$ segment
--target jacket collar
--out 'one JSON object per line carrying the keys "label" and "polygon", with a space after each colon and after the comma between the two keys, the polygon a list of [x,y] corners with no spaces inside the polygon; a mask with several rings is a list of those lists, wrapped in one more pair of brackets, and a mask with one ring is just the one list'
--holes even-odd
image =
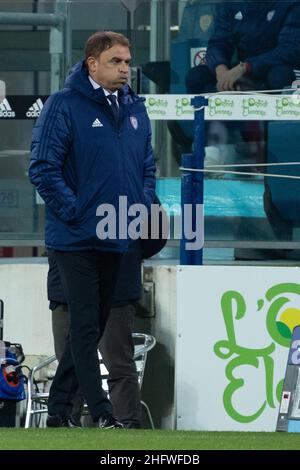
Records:
{"label": "jacket collar", "polygon": [[[90,99],[99,103],[100,104],[107,104],[107,100],[102,87],[94,89],[88,77],[88,73],[84,59],[72,67],[66,79],[64,87],[68,89],[74,89],[80,93],[86,96]],[[136,103],[145,101],[144,97],[139,97],[130,87],[127,83],[121,87],[118,91],[119,104],[127,106]]]}

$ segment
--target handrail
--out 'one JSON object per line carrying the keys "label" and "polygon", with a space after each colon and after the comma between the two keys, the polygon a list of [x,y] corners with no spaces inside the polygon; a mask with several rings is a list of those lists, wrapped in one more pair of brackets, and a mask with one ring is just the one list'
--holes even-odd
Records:
{"label": "handrail", "polygon": [[11,12],[5,13],[0,13],[0,24],[5,25],[19,25],[42,26],[59,26],[63,24],[65,20],[64,16],[60,14],[56,14],[48,13],[50,14],[42,13],[21,13],[17,12],[15,13]]}
{"label": "handrail", "polygon": [[139,338],[143,340],[144,341],[143,343],[139,345],[135,345],[134,358],[135,359],[140,356],[144,354],[149,352],[156,344],[156,340],[154,336],[146,334],[140,333],[133,333],[132,335],[133,339],[137,339]]}

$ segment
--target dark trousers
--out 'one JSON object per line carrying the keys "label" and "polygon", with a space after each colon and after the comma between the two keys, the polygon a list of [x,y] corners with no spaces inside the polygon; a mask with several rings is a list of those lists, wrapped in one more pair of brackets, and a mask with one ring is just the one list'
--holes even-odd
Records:
{"label": "dark trousers", "polygon": [[[140,392],[135,364],[133,357],[134,347],[132,336],[135,311],[134,305],[129,304],[124,306],[111,309],[105,329],[99,345],[100,351],[105,365],[109,373],[108,380],[109,395],[113,408],[113,413],[122,424],[128,428],[139,428],[141,425],[141,415]],[[52,324],[55,352],[59,361],[64,351],[65,342],[69,329],[69,314],[66,305],[59,305],[52,313]],[[72,414],[76,419],[80,419],[81,412],[83,404],[83,397],[79,388],[73,400],[73,407]]]}
{"label": "dark trousers", "polygon": [[109,373],[108,380],[109,395],[112,403],[115,416],[120,420],[125,427],[133,427],[137,428],[141,426],[141,415],[140,390],[135,362],[133,358],[134,350],[134,345],[132,336],[134,323],[135,309],[134,305],[128,305],[123,307],[114,308],[111,310],[104,334],[100,342],[100,351],[105,365]]}
{"label": "dark trousers", "polygon": [[[216,75],[210,71],[206,65],[199,65],[189,70],[186,79],[186,83],[187,93],[193,94],[208,93],[216,92]],[[277,66],[271,67],[265,75],[260,77],[253,77],[255,84],[258,88],[256,89],[281,89],[285,87],[290,87],[295,78],[295,74],[292,67],[281,65],[283,66]]]}
{"label": "dark trousers", "polygon": [[79,386],[86,401],[93,420],[96,421],[100,418],[112,413],[112,407],[106,393],[103,391],[98,359],[97,348],[105,327],[112,301],[122,255],[115,253],[92,252],[56,252],[56,259],[61,279],[67,298],[70,314],[70,330],[65,344],[65,348],[51,387],[48,403],[49,414],[70,415],[72,410],[72,401]]}

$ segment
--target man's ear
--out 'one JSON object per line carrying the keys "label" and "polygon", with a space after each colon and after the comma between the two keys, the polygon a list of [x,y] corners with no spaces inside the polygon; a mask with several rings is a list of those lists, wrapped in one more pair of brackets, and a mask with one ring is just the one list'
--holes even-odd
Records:
{"label": "man's ear", "polygon": [[96,70],[96,59],[93,57],[91,56],[86,59],[86,64],[88,68],[89,71],[91,72],[95,72]]}

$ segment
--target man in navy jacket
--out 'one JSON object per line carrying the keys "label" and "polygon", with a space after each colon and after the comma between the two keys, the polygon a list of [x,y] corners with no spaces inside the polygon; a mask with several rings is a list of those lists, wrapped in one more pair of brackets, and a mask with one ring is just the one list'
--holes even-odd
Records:
{"label": "man in navy jacket", "polygon": [[[29,170],[30,179],[46,203],[46,231],[45,238],[47,248],[54,250],[61,278],[67,297],[70,314],[70,335],[51,388],[48,404],[49,415],[47,421],[49,427],[74,426],[69,417],[72,409],[72,398],[79,385],[88,405],[92,418],[102,428],[123,427],[113,416],[111,403],[102,389],[97,350],[111,306],[113,294],[123,253],[127,251],[129,242],[124,231],[127,221],[119,210],[120,195],[126,198],[126,208],[138,202],[150,208],[155,192],[155,167],[151,143],[150,124],[142,98],[137,97],[127,84],[131,56],[128,41],[123,35],[112,32],[97,32],[88,39],[85,49],[85,60],[75,66],[66,80],[64,89],[52,95],[47,101],[33,131],[31,164]],[[98,224],[106,220],[113,228],[106,233],[98,231]]]}
{"label": "man in navy jacket", "polygon": [[209,42],[206,57],[206,65],[202,65],[192,68],[189,72],[186,79],[187,91],[195,94],[204,92],[225,91],[248,88],[281,89],[291,84],[295,78],[294,69],[300,68],[300,1],[262,1],[254,0],[242,2],[225,2],[219,6],[213,34]]}

